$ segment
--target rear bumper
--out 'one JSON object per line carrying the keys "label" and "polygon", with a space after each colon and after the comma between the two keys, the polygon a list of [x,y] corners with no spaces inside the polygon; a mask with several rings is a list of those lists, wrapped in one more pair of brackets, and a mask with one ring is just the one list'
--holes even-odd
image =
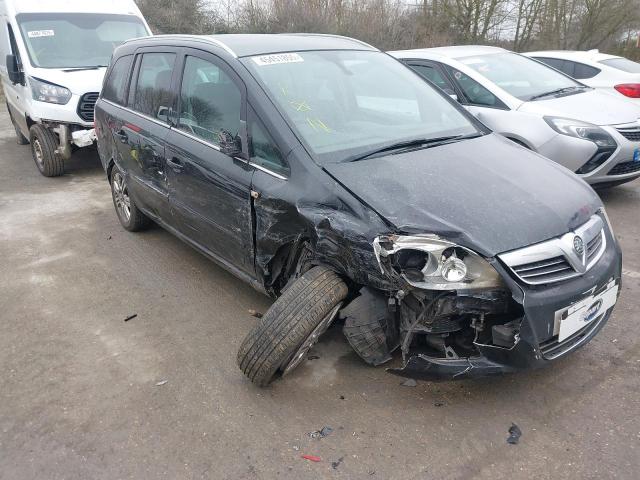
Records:
{"label": "rear bumper", "polygon": [[581,277],[543,287],[529,287],[515,281],[503,266],[495,265],[505,279],[512,291],[514,299],[523,306],[524,315],[521,320],[520,333],[514,346],[510,348],[475,343],[477,355],[466,358],[453,358],[431,357],[419,352],[411,352],[402,368],[388,370],[392,373],[402,376],[433,381],[470,378],[509,373],[524,370],[544,367],[552,364],[555,360],[568,354],[587,344],[604,326],[610,318],[613,308],[604,312],[571,336],[558,343],[556,328],[555,313],[591,295],[596,295],[607,288],[610,282],[616,282],[620,290],[622,259],[620,248],[606,228],[608,246],[602,257],[594,267]]}

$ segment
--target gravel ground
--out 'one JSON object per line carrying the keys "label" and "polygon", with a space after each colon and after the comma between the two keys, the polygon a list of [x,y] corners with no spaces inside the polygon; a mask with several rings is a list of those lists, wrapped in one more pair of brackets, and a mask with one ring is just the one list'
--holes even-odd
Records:
{"label": "gravel ground", "polygon": [[[244,479],[369,478],[390,479],[637,478],[640,467],[640,323],[637,315],[640,299],[640,181],[611,190],[602,195],[625,254],[622,296],[609,324],[589,345],[546,370],[483,380],[437,383],[419,382],[415,388],[399,386],[402,380],[361,362],[335,327],[313,351],[318,357],[285,380],[261,391],[245,380],[235,364],[236,348],[255,320],[246,311],[264,311],[271,302],[158,227],[137,235],[123,231],[116,220],[108,187],[94,151],[74,156],[64,177],[51,179],[39,176],[27,147],[16,146],[6,112],[0,114],[0,416],[0,479]],[[524,432],[518,446],[505,442],[512,421]],[[327,425],[334,429],[327,438],[313,439],[306,434]],[[301,458],[304,453],[321,457],[318,464]]]}

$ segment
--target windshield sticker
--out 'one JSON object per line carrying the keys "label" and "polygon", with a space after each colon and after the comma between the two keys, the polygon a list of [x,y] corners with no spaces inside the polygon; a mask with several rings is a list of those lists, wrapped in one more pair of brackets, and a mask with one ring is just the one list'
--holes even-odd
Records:
{"label": "windshield sticker", "polygon": [[274,54],[258,56],[252,57],[253,61],[260,66],[289,63],[295,63],[304,62],[304,60],[299,54],[295,53],[283,53],[279,54]]}
{"label": "windshield sticker", "polygon": [[36,30],[34,31],[28,31],[27,33],[29,38],[33,38],[46,37],[55,36],[55,34],[54,30]]}

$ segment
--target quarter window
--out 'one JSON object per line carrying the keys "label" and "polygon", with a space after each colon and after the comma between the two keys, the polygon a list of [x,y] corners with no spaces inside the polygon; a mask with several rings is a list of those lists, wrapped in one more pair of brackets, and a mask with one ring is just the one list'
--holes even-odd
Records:
{"label": "quarter window", "polygon": [[134,95],[133,108],[137,111],[149,116],[163,121],[167,121],[172,99],[170,88],[171,88],[171,81],[176,55],[173,53],[144,53],[140,62],[138,76]]}
{"label": "quarter window", "polygon": [[289,171],[288,167],[283,158],[282,154],[269,134],[264,126],[255,119],[250,124],[251,147],[250,152],[251,162],[267,169],[283,175],[288,175]]}
{"label": "quarter window", "polygon": [[103,91],[103,97],[108,100],[121,105],[126,105],[126,98],[125,100],[127,81],[129,77],[129,72],[133,57],[132,55],[129,55],[118,58],[111,71],[105,83]]}
{"label": "quarter window", "polygon": [[219,142],[219,133],[223,130],[235,137],[240,132],[240,118],[242,101],[240,89],[226,73],[214,63],[192,56],[187,56],[182,81],[178,128],[215,144]]}
{"label": "quarter window", "polygon": [[451,74],[463,92],[469,103],[473,105],[500,108],[507,108],[502,101],[501,101],[487,89],[471,78],[467,75],[455,69],[451,69]]}

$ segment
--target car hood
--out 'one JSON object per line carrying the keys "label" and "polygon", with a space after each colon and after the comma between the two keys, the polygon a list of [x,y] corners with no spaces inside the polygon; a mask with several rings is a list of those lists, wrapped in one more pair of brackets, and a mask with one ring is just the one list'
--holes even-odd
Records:
{"label": "car hood", "polygon": [[44,81],[68,88],[73,94],[80,95],[89,92],[100,92],[102,88],[102,84],[106,71],[106,67],[93,70],[78,70],[64,71],[64,69],[35,68],[29,72],[29,75]]}
{"label": "car hood", "polygon": [[323,167],[337,181],[391,224],[396,233],[425,233],[434,234],[472,249],[487,257],[559,236],[586,222],[602,205],[592,188],[563,167],[522,147],[496,134],[490,134],[482,137],[437,147],[347,163],[328,164]]}
{"label": "car hood", "polygon": [[640,117],[640,108],[634,103],[622,97],[613,97],[597,90],[590,90],[580,93],[554,98],[525,102],[518,108],[518,111],[542,115],[562,117],[580,120],[601,126],[622,124],[636,122]]}

